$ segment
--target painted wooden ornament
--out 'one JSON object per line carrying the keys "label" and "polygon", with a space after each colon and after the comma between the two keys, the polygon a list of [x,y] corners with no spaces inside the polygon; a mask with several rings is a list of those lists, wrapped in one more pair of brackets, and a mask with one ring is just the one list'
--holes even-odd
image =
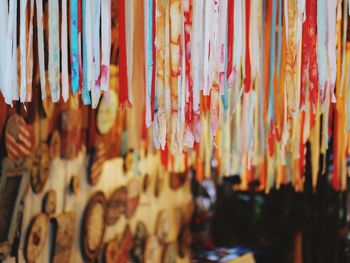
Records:
{"label": "painted wooden ornament", "polygon": [[120,187],[113,192],[110,197],[108,201],[107,207],[106,218],[106,224],[108,225],[112,225],[116,223],[121,216],[121,215],[126,214],[127,194],[127,189],[125,186],[121,187]]}
{"label": "painted wooden ornament", "polygon": [[162,263],[176,263],[177,259],[177,244],[175,243],[170,243],[165,246],[162,256]]}
{"label": "painted wooden ornament", "polygon": [[59,133],[56,129],[52,134],[50,140],[49,148],[50,158],[52,160],[60,157],[61,149],[61,138]]}
{"label": "painted wooden ornament", "polygon": [[85,209],[83,222],[82,233],[82,250],[84,256],[86,260],[90,262],[94,262],[98,256],[101,250],[106,227],[105,223],[105,219],[106,211],[107,204],[105,196],[102,192],[96,192],[90,199]]}
{"label": "painted wooden ornament", "polygon": [[154,236],[152,235],[147,238],[147,239],[145,247],[144,262],[147,263],[156,263],[161,262],[162,252],[162,250],[160,244],[159,245],[157,238]]}
{"label": "painted wooden ornament", "polygon": [[62,112],[61,121],[61,125],[60,129],[61,133],[61,157],[67,159],[71,159],[76,158],[81,148],[81,133],[82,123],[80,111],[76,109],[69,109]]}
{"label": "painted wooden ornament", "polygon": [[28,157],[34,149],[35,142],[34,131],[32,126],[27,124],[21,116],[17,114],[12,114],[7,121],[5,133],[5,140],[6,150],[9,157],[13,159],[18,159]]}
{"label": "painted wooden ornament", "polygon": [[107,147],[106,147],[104,142],[100,141],[96,145],[92,151],[89,167],[89,172],[88,177],[89,175],[89,181],[91,185],[95,185],[97,184],[102,173],[103,167],[103,165],[107,158]]}
{"label": "painted wooden ornament", "polygon": [[45,194],[43,202],[42,209],[44,213],[50,216],[54,214],[55,214],[56,210],[56,206],[57,196],[56,191],[52,189],[51,189]]}
{"label": "painted wooden ornament", "polygon": [[159,212],[157,217],[156,224],[155,233],[159,243],[161,244],[165,244],[167,240],[169,232],[170,232],[170,216],[168,211],[167,210],[163,210]]}
{"label": "painted wooden ornament", "polygon": [[127,225],[122,235],[118,236],[114,239],[110,241],[106,244],[104,256],[105,260],[106,263],[125,263],[130,262],[129,259],[129,252],[130,250],[133,246],[133,237],[129,225]]}
{"label": "painted wooden ornament", "polygon": [[47,145],[44,143],[40,143],[34,153],[34,154],[32,158],[31,177],[31,183],[32,189],[34,193],[40,193],[43,189],[46,183],[49,176],[50,168],[49,150]]}
{"label": "painted wooden ornament", "polygon": [[117,95],[115,91],[113,90],[109,90],[109,92],[104,95],[100,102],[97,112],[97,128],[99,133],[103,135],[107,134],[112,128],[114,126],[116,119],[117,115],[118,103]]}
{"label": "painted wooden ornament", "polygon": [[54,246],[53,257],[52,263],[70,262],[70,256],[73,244],[75,232],[75,212],[66,212],[55,217],[54,222],[56,226],[56,230],[54,239],[55,241]]}
{"label": "painted wooden ornament", "polygon": [[34,263],[36,260],[40,255],[46,243],[47,238],[48,236],[49,218],[46,214],[42,213],[39,213],[39,214],[35,216],[30,225],[28,232],[27,241],[26,240],[25,255],[28,263]]}
{"label": "painted wooden ornament", "polygon": [[140,187],[140,183],[138,179],[134,178],[135,179],[130,180],[128,184],[127,192],[128,196],[127,205],[127,211],[126,215],[128,218],[132,217],[135,213],[139,204],[140,198],[140,191],[141,191]]}
{"label": "painted wooden ornament", "polygon": [[80,179],[77,175],[73,175],[75,176],[72,176],[70,184],[70,188],[72,193],[75,194],[77,194],[79,191],[80,183]]}

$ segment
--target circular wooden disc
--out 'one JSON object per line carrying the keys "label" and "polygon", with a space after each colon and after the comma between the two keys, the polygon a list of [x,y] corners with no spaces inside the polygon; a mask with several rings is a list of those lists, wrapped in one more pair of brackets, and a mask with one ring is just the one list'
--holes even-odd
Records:
{"label": "circular wooden disc", "polygon": [[127,211],[126,215],[128,218],[132,217],[135,213],[137,209],[140,199],[140,184],[138,179],[134,178],[129,182],[127,190],[128,195],[127,206]]}
{"label": "circular wooden disc", "polygon": [[115,190],[111,195],[108,201],[107,207],[106,218],[106,224],[109,225],[115,224],[122,214],[126,214],[127,194],[127,188],[124,186]]}
{"label": "circular wooden disc", "polygon": [[55,214],[56,210],[56,202],[57,198],[56,191],[52,189],[45,194],[45,196],[43,202],[43,212],[48,215],[51,216],[49,215]]}
{"label": "circular wooden disc", "polygon": [[101,250],[106,227],[105,222],[106,206],[106,200],[105,195],[101,192],[96,192],[90,199],[85,209],[83,223],[82,240],[83,244],[82,245],[83,253],[88,261],[94,261],[97,257]]}
{"label": "circular wooden disc", "polygon": [[177,255],[177,248],[176,243],[171,243],[167,245],[166,245],[164,250],[163,252],[162,259],[162,263],[176,263]]}
{"label": "circular wooden disc", "polygon": [[27,261],[30,262],[35,262],[35,261],[43,250],[47,237],[48,233],[49,219],[47,215],[42,213],[40,213],[36,216],[35,216],[30,226],[27,239],[25,252]]}
{"label": "circular wooden disc", "polygon": [[44,143],[40,143],[34,153],[33,157],[33,161],[31,169],[31,183],[32,189],[34,193],[40,193],[43,189],[46,183],[49,176],[50,168],[50,163],[48,146]]}
{"label": "circular wooden disc", "polygon": [[168,211],[167,210],[163,210],[159,212],[157,217],[156,226],[155,232],[158,239],[159,243],[164,244],[166,243],[170,229],[170,216]]}
{"label": "circular wooden disc", "polygon": [[99,133],[103,135],[108,133],[112,128],[114,126],[117,115],[118,103],[117,95],[115,91],[113,90],[109,90],[109,93],[104,95],[101,100],[98,107],[97,114],[97,128],[99,132]]}
{"label": "circular wooden disc", "polygon": [[25,122],[25,121],[21,116],[17,114],[12,114],[7,121],[5,133],[5,142],[7,153],[9,157],[16,160],[27,157],[30,155],[34,148],[35,143],[35,139],[33,127]]}
{"label": "circular wooden disc", "polygon": [[162,253],[161,247],[158,242],[156,237],[152,235],[148,237],[146,242],[145,249],[144,260],[145,258],[145,263],[152,263],[159,262],[161,261]]}
{"label": "circular wooden disc", "polygon": [[50,153],[50,157],[52,160],[58,158],[60,156],[61,148],[61,138],[59,133],[56,129],[52,134],[51,136],[50,143],[50,150],[49,148]]}

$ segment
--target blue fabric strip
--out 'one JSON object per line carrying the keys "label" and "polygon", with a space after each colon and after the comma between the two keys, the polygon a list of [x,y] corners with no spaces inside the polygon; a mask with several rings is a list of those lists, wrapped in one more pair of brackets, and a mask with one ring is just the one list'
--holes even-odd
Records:
{"label": "blue fabric strip", "polygon": [[71,24],[70,28],[71,34],[71,47],[70,45],[71,51],[71,73],[72,91],[73,93],[77,93],[79,88],[79,75],[78,54],[79,50],[78,33],[78,0],[71,0],[70,4],[71,16]]}

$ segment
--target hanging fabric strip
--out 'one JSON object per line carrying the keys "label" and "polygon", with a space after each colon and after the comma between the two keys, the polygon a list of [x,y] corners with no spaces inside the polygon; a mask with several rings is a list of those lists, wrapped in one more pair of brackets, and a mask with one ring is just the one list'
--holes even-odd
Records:
{"label": "hanging fabric strip", "polygon": [[157,139],[162,150],[166,149],[165,148],[166,136],[166,119],[165,96],[165,82],[164,78],[165,68],[165,33],[166,11],[165,12],[166,5],[166,1],[161,1],[156,5],[157,10],[156,15],[156,41],[157,52],[156,56],[157,82],[157,106],[158,106],[156,114],[157,118],[156,122],[158,123],[158,130]]}
{"label": "hanging fabric strip", "polygon": [[272,134],[274,133],[273,128],[274,130],[274,92],[275,94],[274,88],[275,66],[275,46],[276,40],[275,42],[276,34],[276,24],[277,0],[272,0],[272,15],[271,28],[270,43],[271,43],[270,47],[269,68],[270,66],[269,75],[269,94],[268,115],[267,123],[268,131],[271,135]]}
{"label": "hanging fabric strip", "polygon": [[[6,42],[5,45],[6,49],[5,58],[5,65],[9,65],[5,68],[4,81],[3,93],[6,103],[12,106],[12,89],[15,87],[12,87],[13,61],[13,42],[15,37],[17,16],[17,9],[16,5],[17,1],[15,0],[10,0],[9,5],[9,10],[7,22]],[[17,75],[17,68],[16,70],[14,75]],[[17,56],[16,57],[15,56],[17,62]],[[17,54],[17,50],[15,54]]]}
{"label": "hanging fabric strip", "polygon": [[211,4],[209,4],[213,1],[205,1],[204,6],[204,49],[203,56],[204,54],[203,63],[203,87],[200,89],[203,89],[203,94],[208,97],[209,93],[209,59],[210,51],[209,53],[210,43],[210,34],[209,27],[210,23],[212,23],[211,19],[213,19],[210,15]]}
{"label": "hanging fabric strip", "polygon": [[26,94],[26,66],[27,68],[26,55],[27,47],[26,42],[27,12],[27,0],[20,0],[20,63],[21,67],[20,76],[20,102],[25,102]]}
{"label": "hanging fabric strip", "polygon": [[227,48],[228,59],[227,66],[227,73],[228,87],[231,88],[233,87],[233,53],[234,33],[234,7],[235,1],[233,0],[228,0],[228,8],[227,13],[228,11],[227,20],[227,24],[228,30],[227,35],[228,33],[228,37],[227,43],[228,41]]}
{"label": "hanging fabric strip", "polygon": [[[130,103],[130,105],[133,105],[132,79],[133,73],[133,61],[134,57],[133,52],[135,30],[134,19],[135,0],[127,0],[129,1],[125,1],[125,21],[126,43],[126,49],[127,65],[128,95],[128,99]],[[139,0],[135,1],[138,2]]]}
{"label": "hanging fabric strip", "polygon": [[242,63],[242,39],[243,35],[242,28],[243,30],[242,9],[242,0],[235,0],[234,3],[234,34],[235,32],[234,39],[234,51],[233,58],[234,62],[233,63],[234,67],[233,71],[234,71],[233,81],[235,81],[235,76],[237,72],[240,72],[240,70]]}
{"label": "hanging fabric strip", "polygon": [[49,3],[49,79],[51,94],[52,102],[57,102],[60,98],[60,59],[59,36],[59,7],[58,0],[50,0]]}
{"label": "hanging fabric strip", "polygon": [[81,93],[83,92],[83,88],[84,82],[83,74],[82,55],[83,57],[82,50],[82,0],[78,0],[78,59],[79,77],[79,90],[78,88],[79,93]]}
{"label": "hanging fabric strip", "polygon": [[154,121],[155,105],[155,97],[156,89],[155,91],[156,77],[156,45],[155,41],[156,33],[156,0],[153,0],[152,9],[152,23],[153,27],[152,36],[152,59],[153,63],[152,72],[151,93],[151,118],[152,122]]}
{"label": "hanging fabric strip", "polygon": [[27,43],[28,44],[27,49],[27,55],[26,62],[27,60],[26,77],[26,97],[25,101],[29,103],[32,99],[32,92],[33,72],[33,27],[34,7],[34,0],[30,0],[30,10],[29,25]]}
{"label": "hanging fabric strip", "polygon": [[11,91],[11,106],[13,100],[19,101],[19,94],[20,84],[18,78],[18,53],[17,28],[17,1],[15,1],[14,6],[14,11],[13,9],[14,14],[13,19],[13,25],[12,29],[13,31],[11,33],[13,38],[12,43],[12,52],[11,50],[12,58],[12,70],[11,68],[12,75],[10,75],[11,79],[11,83],[9,87]]}
{"label": "hanging fabric strip", "polygon": [[70,27],[70,31],[71,35],[70,40],[71,40],[70,44],[71,54],[71,80],[72,90],[73,94],[77,93],[79,88],[79,64],[78,60],[79,52],[79,48],[78,21],[78,0],[70,0],[70,22],[71,20]]}
{"label": "hanging fabric strip", "polygon": [[317,29],[317,21],[318,17],[317,12],[317,0],[307,0],[306,3],[306,13],[309,25],[309,47],[310,51],[309,62],[309,74],[310,84],[309,93],[313,115],[317,114],[316,113],[317,103],[319,94],[318,66],[317,68],[317,37],[316,33]]}
{"label": "hanging fabric strip", "polygon": [[0,24],[2,25],[0,28],[0,57],[2,58],[0,61],[0,89],[4,95],[5,91],[5,86],[6,62],[6,40],[8,25],[8,1],[0,1]]}
{"label": "hanging fabric strip", "polygon": [[259,13],[258,15],[259,9],[259,0],[251,0],[251,11],[250,20],[251,18],[250,27],[250,40],[249,47],[251,59],[251,75],[252,85],[253,85],[256,78],[260,76],[257,75],[260,74],[259,68],[260,58],[260,51],[261,51],[259,35],[260,34],[259,29]]}
{"label": "hanging fabric strip", "polygon": [[100,63],[100,29],[101,7],[101,0],[94,0],[93,2],[92,9],[93,7],[92,11],[93,19],[92,17],[93,25],[92,39],[93,51],[93,84],[91,92],[92,107],[93,109],[97,108],[98,102],[99,104],[100,94],[100,85],[99,80],[101,64]]}
{"label": "hanging fabric strip", "polygon": [[172,112],[171,121],[171,140],[170,138],[172,152],[178,152],[178,144],[180,123],[179,122],[179,112],[181,101],[178,96],[180,95],[178,90],[181,85],[179,85],[180,74],[181,54],[181,43],[182,21],[181,17],[182,9],[181,0],[170,0],[170,64],[170,77],[171,99]]}
{"label": "hanging fabric strip", "polygon": [[[327,21],[327,52],[329,72],[329,78],[330,76],[329,82],[331,94],[331,102],[334,103],[336,102],[335,93],[334,94],[335,88],[335,84],[337,71],[336,62],[336,11],[337,1],[331,0],[327,0],[327,17],[326,15]],[[325,17],[322,18],[325,19]]]}
{"label": "hanging fabric strip", "polygon": [[132,106],[129,100],[128,91],[128,81],[127,58],[126,35],[125,26],[126,28],[125,18],[126,20],[125,13],[125,0],[118,0],[118,11],[119,33],[119,103],[120,107],[124,107],[128,108]]}
{"label": "hanging fabric strip", "polygon": [[101,90],[106,91],[109,89],[109,76],[111,45],[111,0],[101,0],[101,35],[102,49],[101,70],[100,75],[101,73]]}
{"label": "hanging fabric strip", "polygon": [[347,37],[348,19],[347,10],[348,0],[343,0],[343,7],[342,22],[343,26],[342,31],[343,32],[342,39],[342,47],[341,45],[342,53],[342,61],[341,72],[340,91],[340,96],[343,96],[343,91],[345,86],[346,76],[347,78],[346,73],[347,71],[345,70],[346,64],[346,47]]}
{"label": "hanging fabric strip", "polygon": [[[67,23],[68,19],[67,12],[67,0],[62,0],[62,8],[61,29],[61,49],[62,55],[61,59],[62,79],[62,95],[64,102],[67,102],[69,95],[69,85],[68,64],[68,44],[67,33],[68,35],[67,28]],[[39,2],[41,1],[36,1]]]}
{"label": "hanging fabric strip", "polygon": [[186,103],[185,108],[185,123],[184,142],[184,146],[191,148],[193,148],[194,141],[193,130],[193,119],[194,115],[193,108],[193,88],[192,73],[191,68],[192,70],[191,58],[192,54],[191,50],[192,22],[192,0],[183,0],[184,18],[184,31],[185,53],[185,89],[186,93],[185,98]]}
{"label": "hanging fabric strip", "polygon": [[84,81],[82,93],[82,100],[84,105],[90,105],[91,103],[90,90],[91,92],[94,82],[94,74],[92,65],[93,61],[92,46],[92,30],[93,26],[92,21],[92,1],[87,0],[83,0],[82,5],[82,17],[84,26],[83,29],[83,38],[82,36],[83,44],[83,81]]}
{"label": "hanging fabric strip", "polygon": [[144,2],[145,36],[145,55],[146,61],[145,65],[146,85],[146,118],[145,123],[146,121],[146,127],[150,127],[152,123],[151,103],[152,89],[152,45],[153,47],[152,40],[152,26],[153,24],[152,19],[152,15],[153,7],[152,9],[153,1],[154,0],[145,0]]}
{"label": "hanging fabric strip", "polygon": [[201,69],[202,69],[201,65],[202,65],[203,56],[202,51],[203,53],[203,13],[205,2],[201,0],[193,0],[193,14],[192,21],[193,19],[192,30],[192,37],[191,41],[192,45],[191,58],[192,73],[193,85],[193,110],[196,114],[200,114],[199,113],[200,91],[202,86],[202,80],[203,75]]}
{"label": "hanging fabric strip", "polygon": [[306,91],[308,83],[309,77],[308,75],[309,73],[310,49],[309,42],[309,25],[310,17],[309,12],[310,4],[306,4],[306,18],[303,23],[302,30],[302,45],[301,72],[300,93],[300,109],[304,110],[306,101]]}
{"label": "hanging fabric strip", "polygon": [[219,61],[218,65],[219,79],[219,87],[220,95],[224,95],[225,76],[226,68],[226,63],[225,58],[227,50],[226,42],[227,36],[227,25],[228,9],[227,11],[228,5],[228,0],[220,0],[219,3],[219,44],[217,48],[219,52],[219,56],[218,57]]}
{"label": "hanging fabric strip", "polygon": [[39,70],[40,78],[41,94],[41,98],[45,100],[47,96],[46,91],[46,83],[45,66],[45,62],[44,43],[43,22],[43,12],[42,1],[36,1],[36,7],[37,27],[37,44],[39,60]]}
{"label": "hanging fabric strip", "polygon": [[327,19],[325,19],[327,16],[327,12],[326,0],[317,0],[317,60],[319,76],[320,96],[320,100],[323,105],[326,97],[327,89],[327,83],[326,85],[327,79],[327,30],[326,32],[327,24]]}
{"label": "hanging fabric strip", "polygon": [[249,92],[251,88],[251,67],[250,48],[250,14],[251,0],[246,0],[245,13],[245,20],[246,18],[245,24],[246,28],[245,35],[246,33],[245,60],[245,77],[244,82],[245,88],[245,92]]}

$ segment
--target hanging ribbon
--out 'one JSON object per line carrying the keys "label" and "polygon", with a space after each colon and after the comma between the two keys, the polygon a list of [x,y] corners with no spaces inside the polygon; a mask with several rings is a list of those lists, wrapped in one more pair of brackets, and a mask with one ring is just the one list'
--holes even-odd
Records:
{"label": "hanging ribbon", "polygon": [[25,102],[26,94],[26,75],[27,69],[26,71],[27,63],[26,59],[27,43],[26,39],[27,15],[27,0],[20,0],[20,63],[21,67],[20,76],[20,100],[21,102]]}
{"label": "hanging ribbon", "polygon": [[71,57],[71,83],[73,95],[74,94],[78,92],[80,80],[79,79],[79,61],[78,63],[79,55],[79,47],[78,22],[78,0],[71,0],[70,3],[70,31],[71,37],[70,41]]}
{"label": "hanging ribbon", "polygon": [[131,104],[129,100],[128,91],[128,80],[127,61],[126,38],[125,25],[126,27],[125,21],[126,17],[125,16],[125,0],[118,0],[118,11],[119,33],[119,103],[120,107],[131,107]]}
{"label": "hanging ribbon", "polygon": [[50,85],[51,95],[52,102],[57,102],[60,98],[60,60],[59,37],[59,7],[58,0],[50,0],[49,3],[49,81]]}
{"label": "hanging ribbon", "polygon": [[106,91],[109,89],[109,75],[110,65],[111,43],[111,0],[101,0],[101,37],[102,47],[101,70],[100,72],[101,76],[101,90]]}
{"label": "hanging ribbon", "polygon": [[[62,95],[64,102],[68,102],[67,101],[69,97],[69,85],[68,64],[68,42],[67,35],[68,37],[67,27],[68,29],[67,23],[68,19],[67,14],[67,0],[62,0],[62,8],[61,29],[61,51],[62,55],[61,58],[62,80]],[[41,1],[37,1],[35,2],[39,2]]]}

